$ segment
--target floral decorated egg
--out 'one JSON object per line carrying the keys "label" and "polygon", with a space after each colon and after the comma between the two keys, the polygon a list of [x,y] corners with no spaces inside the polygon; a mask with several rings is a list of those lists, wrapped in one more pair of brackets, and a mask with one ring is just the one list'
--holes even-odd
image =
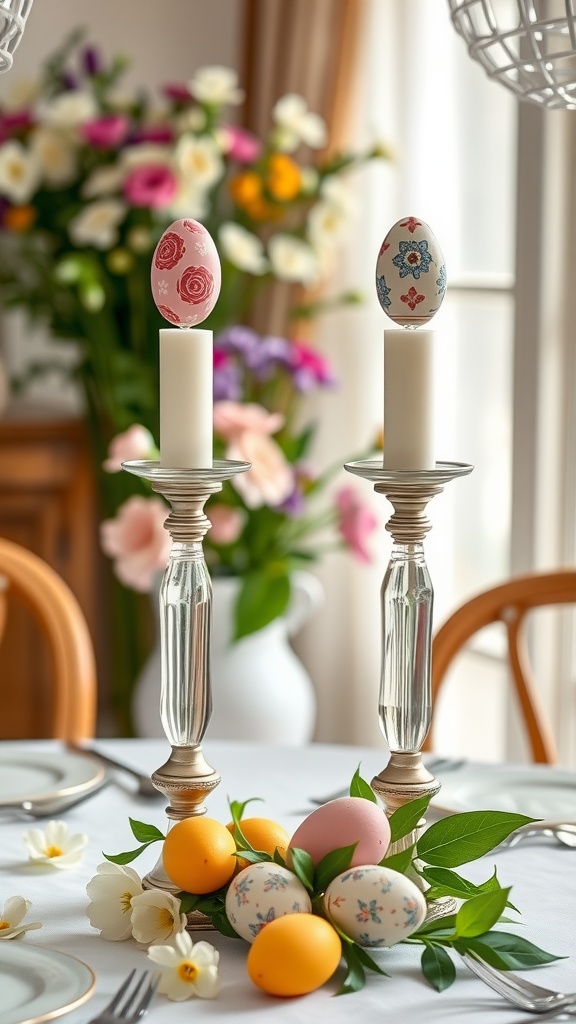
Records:
{"label": "floral decorated egg", "polygon": [[219,295],[221,283],[221,268],[218,254],[214,241],[203,225],[193,219],[181,219],[172,223],[161,236],[153,255],[151,270],[151,287],[154,300],[162,316],[172,325],[182,327],[193,327],[205,320],[214,307]]}
{"label": "floral decorated egg", "polygon": [[390,946],[406,938],[419,928],[425,919],[427,908],[424,896],[414,883],[404,875],[391,869],[371,864],[352,868],[338,875],[327,887],[324,897],[324,908],[330,920],[361,946],[381,947]]}
{"label": "floral decorated egg", "polygon": [[390,840],[390,828],[388,820],[382,808],[369,800],[359,797],[344,797],[327,802],[317,808],[306,817],[290,840],[290,847],[303,849],[308,852],[316,865],[328,853],[337,848],[357,844],[350,864],[379,863],[386,854]]}
{"label": "floral decorated egg", "polygon": [[287,914],[300,913],[311,913],[311,902],[308,892],[296,876],[286,868],[271,862],[260,862],[248,866],[238,873],[228,887],[225,906],[228,919],[238,934],[247,941],[251,943],[263,928],[272,921]]}
{"label": "floral decorated egg", "polygon": [[433,233],[426,223],[414,217],[406,217],[394,224],[387,234],[380,248],[376,268],[376,289],[379,302],[385,313],[400,326],[414,327],[428,323],[441,306],[446,290],[446,268],[440,247]]}

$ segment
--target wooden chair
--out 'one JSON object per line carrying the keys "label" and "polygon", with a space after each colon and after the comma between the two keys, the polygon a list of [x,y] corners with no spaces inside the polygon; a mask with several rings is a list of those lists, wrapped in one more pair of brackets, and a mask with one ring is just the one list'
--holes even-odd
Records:
{"label": "wooden chair", "polygon": [[[538,607],[576,603],[576,571],[561,570],[556,572],[522,576],[490,589],[470,599],[452,614],[435,635],[432,646],[432,699],[434,708],[441,684],[453,659],[475,633],[491,623],[502,622],[506,628],[511,675],[527,730],[533,761],[543,763],[554,763],[558,760],[556,746],[551,728],[542,709],[537,688],[529,662],[524,626],[527,613]],[[431,749],[431,734],[422,749]]]}
{"label": "wooden chair", "polygon": [[[46,738],[76,740],[93,737],[95,728],[97,688],[95,659],[91,637],[79,603],[68,585],[43,559],[16,543],[0,538],[0,645],[4,630],[9,628],[8,599],[14,597],[27,606],[45,639],[51,662],[51,681],[50,718],[43,733]],[[18,689],[18,679],[7,679],[1,668],[1,650],[0,646],[0,692],[9,686]]]}

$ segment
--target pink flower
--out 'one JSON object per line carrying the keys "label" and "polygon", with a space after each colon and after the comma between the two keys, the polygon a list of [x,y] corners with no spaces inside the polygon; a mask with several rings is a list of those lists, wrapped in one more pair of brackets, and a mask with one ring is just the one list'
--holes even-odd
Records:
{"label": "pink flower", "polygon": [[208,301],[214,290],[214,279],[210,270],[204,266],[188,266],[183,272],[176,285],[179,296],[182,300],[191,304],[198,304]]}
{"label": "pink flower", "polygon": [[175,102],[189,102],[192,97],[187,85],[180,83],[168,83],[162,86],[162,91],[166,98],[173,100]]}
{"label": "pink flower", "polygon": [[186,251],[185,245],[181,236],[175,232],[167,231],[162,236],[155,251],[154,262],[154,266],[158,269],[173,269],[182,258]]}
{"label": "pink flower", "polygon": [[284,423],[284,417],[279,413],[271,413],[259,404],[253,403],[246,403],[242,404],[231,400],[222,400],[214,403],[214,430],[225,440],[235,440],[240,433],[247,430],[262,435],[271,435],[280,430]]}
{"label": "pink flower", "polygon": [[240,535],[244,521],[244,516],[241,510],[221,503],[218,503],[210,506],[207,510],[207,514],[211,523],[210,538],[215,544],[225,545],[234,543]]}
{"label": "pink flower", "polygon": [[169,125],[159,123],[155,124],[145,125],[138,128],[131,134],[130,140],[130,144],[134,145],[142,143],[164,144],[172,142],[175,134]]}
{"label": "pink flower", "polygon": [[228,157],[233,160],[239,163],[252,163],[260,157],[262,150],[262,144],[259,138],[252,133],[238,126],[230,125],[224,128],[228,146]]}
{"label": "pink flower", "polygon": [[125,140],[129,132],[130,122],[126,116],[119,114],[110,114],[85,122],[81,127],[81,132],[88,143],[98,149],[110,149],[120,146]]}
{"label": "pink flower", "polygon": [[239,432],[233,439],[226,453],[226,458],[251,463],[251,469],[245,473],[239,474],[233,478],[233,484],[248,508],[256,508],[266,505],[274,507],[281,505],[292,493],[294,486],[294,478],[292,469],[279,446],[265,432],[246,429]]}
{"label": "pink flower", "polygon": [[108,472],[112,473],[119,472],[122,468],[122,462],[126,461],[148,459],[153,458],[156,454],[156,449],[152,435],[146,428],[138,424],[134,424],[124,432],[116,435],[110,443],[108,451],[108,457],[103,464],[103,468]]}
{"label": "pink flower", "polygon": [[169,511],[161,498],[153,497],[148,499],[141,496],[132,496],[121,505],[115,518],[103,521],[100,527],[100,538],[103,552],[114,560],[114,572],[123,584],[139,592],[150,592],[155,574],[166,567],[170,551],[170,537],[163,525]]}
{"label": "pink flower", "polygon": [[172,170],[164,164],[146,164],[135,168],[130,172],[125,180],[123,189],[125,198],[131,205],[141,207],[149,207],[155,209],[160,209],[169,205],[172,201],[177,191],[177,180]]}
{"label": "pink flower", "polygon": [[334,377],[327,359],[322,353],[300,342],[294,342],[292,346],[292,366],[294,377],[294,382],[299,391],[308,392],[315,384],[324,385],[330,385],[334,383]]}
{"label": "pink flower", "polygon": [[357,558],[364,563],[369,563],[373,560],[367,546],[367,542],[370,535],[378,526],[378,520],[369,507],[361,503],[354,488],[350,485],[340,489],[336,495],[336,504],[339,515],[338,529],[343,538]]}

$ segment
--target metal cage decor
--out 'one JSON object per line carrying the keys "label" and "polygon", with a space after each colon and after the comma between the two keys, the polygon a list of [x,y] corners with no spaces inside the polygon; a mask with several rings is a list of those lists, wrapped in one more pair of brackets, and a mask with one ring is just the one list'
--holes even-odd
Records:
{"label": "metal cage decor", "polygon": [[484,68],[489,77],[516,93],[519,97],[547,108],[576,110],[576,11],[575,0],[448,0],[453,26],[466,42],[470,56]]}
{"label": "metal cage decor", "polygon": [[22,37],[26,21],[34,0],[0,0],[0,73],[10,70],[13,63],[13,55]]}

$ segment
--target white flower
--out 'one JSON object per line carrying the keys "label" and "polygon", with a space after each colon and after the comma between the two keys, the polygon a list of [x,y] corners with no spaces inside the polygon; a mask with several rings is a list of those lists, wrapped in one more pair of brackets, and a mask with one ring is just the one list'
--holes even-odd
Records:
{"label": "white flower", "polygon": [[175,115],[174,120],[174,124],[179,135],[185,132],[199,132],[203,130],[206,125],[206,114],[200,107],[192,107]]}
{"label": "white flower", "polygon": [[20,204],[28,202],[40,182],[40,167],[38,159],[35,153],[26,149],[18,140],[10,140],[0,147],[0,194],[15,203]]}
{"label": "white flower", "polygon": [[224,254],[229,261],[240,269],[256,275],[264,274],[270,266],[264,255],[262,243],[258,237],[241,226],[232,222],[225,222],[219,230],[219,237]]}
{"label": "white flower", "polygon": [[202,221],[209,211],[208,190],[202,187],[197,187],[194,182],[187,182],[181,177],[178,181],[178,188],[175,196],[167,209],[174,218],[184,217]]}
{"label": "white flower", "polygon": [[132,924],[131,919],[133,898],[144,891],[140,878],[133,869],[106,861],[98,866],[96,875],[91,879],[86,888],[90,901],[86,911],[90,924],[101,932],[101,938],[118,941],[130,938],[132,934]]}
{"label": "white flower", "polygon": [[219,149],[214,140],[208,136],[196,137],[192,135],[183,135],[177,143],[174,156],[179,171],[185,182],[193,188],[199,188],[208,189],[220,179],[224,172],[224,166]]}
{"label": "white flower", "polygon": [[142,143],[126,147],[122,152],[120,156],[121,161],[124,172],[148,164],[166,164],[171,166],[172,160],[172,152],[170,147],[164,144],[158,143]]}
{"label": "white flower", "polygon": [[84,122],[90,120],[98,115],[98,106],[93,93],[76,90],[70,90],[43,102],[38,106],[37,115],[39,120],[54,127],[66,129],[75,128]]}
{"label": "white flower", "polygon": [[188,932],[184,931],[175,935],[175,946],[159,945],[151,946],[148,950],[148,956],[160,968],[161,976],[158,991],[173,1000],[181,1001],[195,995],[205,998],[214,998],[218,991],[218,967],[219,953],[208,943],[203,941],[193,944]]}
{"label": "white flower", "polygon": [[352,213],[356,208],[356,204],[351,190],[348,183],[333,174],[326,177],[323,181],[320,187],[320,192],[324,200],[340,208],[343,212]]}
{"label": "white flower", "polygon": [[11,83],[6,96],[3,96],[2,105],[5,112],[19,112],[23,109],[28,108],[37,102],[41,94],[42,86],[39,80],[24,79],[20,79],[14,83]]}
{"label": "white flower", "polygon": [[35,930],[43,926],[38,922],[21,925],[21,923],[31,906],[31,902],[20,896],[16,896],[7,899],[0,913],[0,940],[17,939],[22,938],[27,930]]}
{"label": "white flower", "polygon": [[89,175],[81,186],[81,194],[83,198],[88,199],[97,198],[104,195],[109,195],[120,190],[125,176],[121,167],[115,164],[96,167]]}
{"label": "white flower", "polygon": [[37,864],[51,865],[60,869],[68,869],[77,865],[83,859],[83,851],[88,842],[88,837],[82,833],[69,835],[67,824],[63,821],[53,821],[49,822],[44,833],[39,829],[31,829],[24,834],[23,841],[29,853],[30,859]]}
{"label": "white flower", "polygon": [[268,253],[274,274],[281,280],[310,284],[317,279],[319,270],[317,259],[312,249],[306,242],[287,234],[275,234],[268,243]]}
{"label": "white flower", "polygon": [[319,175],[317,170],[312,167],[305,167],[301,169],[301,191],[306,195],[311,195],[316,192],[318,185]]}
{"label": "white flower", "polygon": [[151,889],[133,897],[132,904],[132,933],[137,942],[147,945],[154,943],[168,942],[177,934],[185,930],[187,922],[186,914],[180,913],[180,900],[170,893],[159,890]]}
{"label": "white flower", "polygon": [[97,249],[106,250],[115,245],[118,240],[117,226],[123,219],[126,213],[126,205],[118,199],[106,199],[93,202],[84,207],[70,223],[68,227],[69,234],[73,244],[79,247],[92,244]]}
{"label": "white flower", "polygon": [[273,109],[272,116],[278,127],[276,134],[276,142],[279,148],[287,152],[294,151],[301,142],[313,148],[320,148],[326,143],[327,137],[326,124],[321,116],[308,110],[306,100],[298,94],[290,93],[278,100]]}
{"label": "white flower", "polygon": [[31,150],[37,157],[42,175],[49,184],[58,187],[67,185],[73,181],[77,170],[77,150],[67,133],[50,127],[44,127],[35,132],[31,139]]}
{"label": "white flower", "polygon": [[335,203],[322,200],[311,209],[308,216],[307,231],[309,240],[315,250],[322,256],[333,253],[335,244],[340,241],[348,225],[349,220],[347,214],[343,208]]}
{"label": "white flower", "polygon": [[218,65],[199,68],[194,77],[189,81],[188,86],[192,95],[201,103],[220,106],[241,103],[244,98],[244,92],[238,86],[238,76],[235,70]]}

